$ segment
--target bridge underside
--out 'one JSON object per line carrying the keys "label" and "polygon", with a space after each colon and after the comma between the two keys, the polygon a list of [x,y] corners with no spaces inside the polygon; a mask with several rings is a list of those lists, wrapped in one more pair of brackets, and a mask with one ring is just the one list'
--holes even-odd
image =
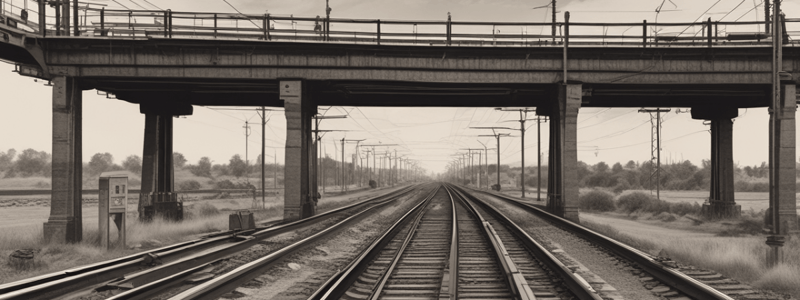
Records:
{"label": "bridge underside", "polygon": [[[304,84],[317,105],[411,107],[529,107],[545,105],[557,95],[556,84],[452,83],[413,82],[396,81],[305,80]],[[219,106],[265,106],[280,107],[284,105],[279,96],[279,80],[245,80],[164,78],[156,79],[87,77],[82,79],[83,89],[95,89],[112,93],[119,99],[134,103],[153,102],[176,102],[192,105]],[[582,88],[582,107],[681,107],[718,106],[744,108],[769,106],[770,86],[765,84],[659,84],[593,84],[583,83]]]}
{"label": "bridge underside", "polygon": [[[767,47],[668,48],[596,47],[569,48],[566,62],[561,47],[469,47],[349,45],[330,43],[298,43],[255,41],[47,37],[27,38],[11,34],[8,43],[0,43],[0,58],[17,62],[19,74],[51,80],[54,84],[53,145],[53,201],[50,221],[45,227],[45,239],[64,241],[80,240],[80,186],[80,160],[81,100],[79,90],[95,89],[114,94],[118,99],[141,104],[140,111],[148,116],[144,154],[149,170],[143,178],[143,193],[151,193],[150,202],[167,202],[163,207],[172,207],[173,193],[171,158],[171,116],[191,114],[191,105],[258,106],[285,107],[287,124],[285,190],[285,219],[305,218],[315,213],[314,147],[311,138],[311,120],[319,105],[412,107],[537,107],[537,113],[551,117],[549,206],[553,212],[577,220],[577,116],[581,107],[689,107],[695,118],[712,121],[713,176],[708,209],[711,216],[736,210],[732,193],[732,128],[729,113],[737,108],[770,106],[771,52]],[[795,86],[800,73],[800,48],[786,47],[783,69],[791,75],[783,83],[781,107],[771,107],[770,146],[771,204],[781,216],[780,232],[796,231],[795,168]],[[144,182],[152,183],[147,192]]]}

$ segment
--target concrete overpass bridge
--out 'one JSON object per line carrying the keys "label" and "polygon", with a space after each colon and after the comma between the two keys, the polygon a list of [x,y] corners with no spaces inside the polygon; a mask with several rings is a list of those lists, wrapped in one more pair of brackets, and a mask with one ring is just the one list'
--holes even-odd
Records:
{"label": "concrete overpass bridge", "polygon": [[[43,228],[46,240],[73,241],[81,240],[81,90],[95,89],[112,94],[118,99],[138,104],[146,116],[141,207],[142,215],[174,215],[181,208],[173,193],[172,146],[172,116],[192,114],[192,105],[261,106],[284,107],[287,121],[285,188],[285,220],[313,216],[316,204],[315,148],[311,136],[311,121],[319,105],[372,106],[402,106],[537,107],[537,114],[550,116],[549,207],[554,213],[577,220],[577,117],[580,107],[690,107],[694,118],[712,121],[712,181],[708,211],[721,216],[738,213],[733,194],[732,118],[737,117],[737,108],[770,106],[770,206],[779,221],[771,225],[779,235],[797,230],[795,187],[795,114],[800,73],[800,46],[783,34],[779,101],[773,101],[773,41],[770,34],[754,32],[720,35],[718,27],[752,29],[757,22],[641,23],[596,24],[563,22],[555,24],[563,35],[499,34],[494,28],[552,25],[537,23],[368,20],[304,18],[216,13],[183,13],[168,11],[119,11],[84,8],[83,20],[68,18],[77,15],[76,5],[48,9],[41,1],[38,12],[59,11],[59,23],[45,22],[45,13],[29,12],[28,22],[21,19],[21,10],[7,7],[0,26],[0,59],[15,64],[18,73],[53,82],[53,192],[50,218]],[[595,34],[600,27],[642,28],[642,34]],[[655,36],[651,32],[655,28],[692,28],[691,33]],[[281,22],[319,24],[315,31],[287,28]],[[800,20],[785,19],[786,25]]]}

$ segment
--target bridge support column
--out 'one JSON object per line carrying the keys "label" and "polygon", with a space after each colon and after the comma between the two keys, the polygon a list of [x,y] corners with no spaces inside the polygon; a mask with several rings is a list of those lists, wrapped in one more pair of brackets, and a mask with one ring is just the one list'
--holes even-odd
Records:
{"label": "bridge support column", "polygon": [[[784,235],[798,232],[796,196],[796,155],[796,148],[795,144],[796,136],[795,114],[796,110],[796,85],[790,84],[781,86],[781,106],[777,108],[770,107],[770,124],[769,131],[770,141],[769,145],[770,199],[770,207],[767,212],[766,225],[773,229],[773,234]],[[777,215],[777,219],[772,217]]]}
{"label": "bridge support column", "polygon": [[306,218],[315,215],[316,209],[316,196],[313,189],[315,173],[313,169],[315,156],[313,152],[312,133],[311,119],[316,113],[316,107],[308,96],[304,95],[304,82],[300,80],[282,80],[279,85],[280,91],[280,97],[284,102],[284,106],[287,125],[287,132],[285,148],[284,195],[284,220],[294,220]]}
{"label": "bridge support column", "polygon": [[[547,206],[550,212],[579,223],[579,215],[577,203],[579,197],[577,145],[577,118],[582,99],[582,84],[567,84],[559,86],[558,99],[551,108],[540,107],[536,113],[542,115],[547,114],[550,118],[550,144],[548,170],[548,201]],[[543,108],[544,112],[537,112]]]}
{"label": "bridge support column", "polygon": [[167,219],[176,220],[182,219],[182,210],[174,192],[174,170],[172,153],[173,139],[173,117],[169,115],[152,114],[145,114],[145,130],[142,165],[142,179],[139,206],[139,212],[140,220],[149,220],[158,215],[163,216]]}
{"label": "bridge support column", "polygon": [[738,107],[693,107],[691,116],[696,119],[710,120],[711,130],[711,172],[709,201],[703,204],[702,213],[706,218],[715,219],[737,217],[741,215],[741,206],[735,203],[734,186],[733,140],[733,125],[732,118],[738,117]]}
{"label": "bridge support column", "polygon": [[48,220],[43,226],[43,239],[48,242],[65,243],[81,242],[82,238],[82,115],[82,91],[76,78],[60,76],[52,79],[53,87],[52,158],[52,188],[50,214]]}
{"label": "bridge support column", "polygon": [[173,115],[192,115],[192,105],[171,101],[162,101],[157,104],[144,102],[140,105],[140,112],[145,114],[145,131],[143,147],[142,172],[142,179],[138,210],[140,220],[150,220],[154,217],[159,216],[172,221],[179,221],[183,219],[183,208],[182,203],[178,201],[174,188],[173,141]]}

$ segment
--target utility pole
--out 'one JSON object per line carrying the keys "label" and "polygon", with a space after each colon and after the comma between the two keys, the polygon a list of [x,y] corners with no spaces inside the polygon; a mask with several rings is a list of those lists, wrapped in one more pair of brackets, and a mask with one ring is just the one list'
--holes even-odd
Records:
{"label": "utility pole", "polygon": [[249,173],[249,161],[248,154],[249,144],[248,140],[251,133],[250,131],[250,127],[248,123],[250,121],[246,120],[245,122],[245,126],[244,126],[246,139],[245,138],[246,144],[246,159],[245,178],[249,178],[247,176]]}
{"label": "utility pole", "polygon": [[473,180],[474,170],[474,162],[472,156],[472,151],[479,151],[483,149],[477,148],[462,148],[459,150],[467,150],[469,154],[468,154],[470,158],[470,165],[471,163],[470,170],[470,179],[473,184],[475,184],[475,181]]}
{"label": "utility pole", "polygon": [[552,35],[553,41],[555,44],[556,38],[556,0],[552,0]]}
{"label": "utility pole", "polygon": [[372,147],[373,160],[373,164],[376,169],[377,169],[378,175],[378,179],[377,184],[380,185],[381,176],[380,170],[375,163],[376,161],[377,152],[375,151],[375,147],[388,146],[399,146],[396,144],[382,144],[378,143],[380,144],[361,145],[367,147]]}
{"label": "utility pole", "polygon": [[[782,153],[781,144],[786,142],[780,132],[785,125],[782,121],[783,114],[795,114],[794,108],[789,112],[783,112],[782,95],[781,77],[783,61],[782,56],[783,43],[780,0],[775,0],[773,4],[772,24],[772,59],[771,76],[772,82],[771,91],[770,142],[769,164],[771,185],[770,190],[770,205],[771,225],[771,230],[766,242],[769,247],[767,254],[767,264],[771,269],[784,261],[783,247],[788,233],[796,228],[787,228],[791,223],[787,220],[782,220],[782,217],[794,217],[794,213],[783,216],[781,211],[787,208],[781,207],[783,194],[780,183],[785,179],[780,169],[788,166],[782,165],[780,154]],[[786,161],[790,163],[794,169],[794,162]]]}
{"label": "utility pole", "polygon": [[325,32],[325,40],[328,41],[329,41],[330,21],[330,13],[332,9],[330,8],[329,4],[329,0],[326,0],[326,13]]}
{"label": "utility pole", "polygon": [[495,130],[502,129],[513,130],[512,128],[504,127],[469,127],[472,129],[491,129],[494,133],[491,135],[478,135],[481,136],[491,136],[496,138],[497,142],[497,165],[496,169],[497,173],[497,186],[499,192],[500,184],[500,138],[504,136],[506,137],[510,137],[510,134],[504,133],[499,133]]}
{"label": "utility pole", "polygon": [[342,192],[348,191],[347,190],[347,180],[346,171],[345,152],[345,142],[348,141],[346,142],[354,141],[359,143],[365,139],[355,140],[348,140],[344,138],[341,139],[342,151],[342,171],[341,169],[342,177],[341,183],[342,185]]}
{"label": "utility pole", "polygon": [[488,181],[489,183],[488,170],[488,152],[489,148],[482,142],[479,139],[478,141],[484,148],[484,155],[486,170],[485,168],[484,173],[487,178],[487,187],[489,186]]}
{"label": "utility pole", "polygon": [[650,176],[650,180],[651,194],[652,192],[652,182],[653,174],[655,174],[656,180],[656,189],[657,199],[660,199],[660,163],[661,141],[660,137],[661,133],[661,114],[662,112],[666,113],[671,111],[671,109],[664,109],[660,108],[652,109],[641,108],[638,112],[643,113],[648,113],[651,118],[651,166],[655,162],[656,167],[654,171]]}
{"label": "utility pole", "polygon": [[[321,142],[321,138],[319,135],[320,130],[319,129],[320,122],[325,119],[343,119],[348,117],[345,115],[325,116],[323,115],[316,115],[312,117],[315,119],[315,129],[313,130],[315,134],[315,140],[317,151],[315,159],[316,164],[315,169],[316,174],[318,181],[322,182],[323,189],[323,193],[318,194],[321,199],[325,192],[325,184],[324,171],[320,173],[320,165],[325,161],[319,156],[322,151]],[[328,132],[332,130],[323,131],[323,132]],[[316,195],[313,196],[316,197]]]}
{"label": "utility pole", "polygon": [[[266,124],[269,120],[266,117],[266,111],[268,111],[263,105],[259,113],[258,109],[257,112],[261,118],[262,122],[262,131],[261,164],[261,170],[262,204],[262,208],[265,208],[265,150],[266,146],[265,141],[265,134]],[[274,179],[277,181],[277,178]]]}
{"label": "utility pole", "polygon": [[[521,146],[521,186],[522,194],[521,198],[525,198],[525,138],[525,124],[528,112],[534,112],[536,109],[530,109],[526,108],[522,109],[512,109],[508,110],[500,108],[496,108],[496,110],[505,111],[518,111],[520,115],[520,124]],[[553,0],[553,6],[555,7],[555,0]],[[554,10],[555,15],[555,9]]]}
{"label": "utility pole", "polygon": [[537,162],[537,201],[542,201],[541,198],[541,164],[542,160],[541,143],[541,126],[540,126],[543,121],[547,121],[547,117],[537,116]]}
{"label": "utility pole", "polygon": [[[765,26],[765,32],[768,36],[770,33],[770,6],[770,0],[764,0]],[[776,2],[778,1],[780,0],[776,0]]]}

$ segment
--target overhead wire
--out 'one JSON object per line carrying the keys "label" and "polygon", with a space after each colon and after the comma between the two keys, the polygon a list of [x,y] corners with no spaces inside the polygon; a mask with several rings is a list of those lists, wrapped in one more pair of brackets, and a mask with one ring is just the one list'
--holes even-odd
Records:
{"label": "overhead wire", "polygon": [[[238,13],[243,16],[247,16],[240,11],[227,0],[221,0],[230,6],[232,8]],[[257,27],[255,28],[263,29],[249,18],[246,19],[255,26]]]}
{"label": "overhead wire", "polygon": [[[709,11],[719,3],[723,0],[718,0],[713,4],[705,11],[692,22],[693,23],[697,22],[697,21],[701,18]],[[694,25],[689,25],[683,30],[680,33],[676,34],[679,36],[685,32],[687,30],[693,26]],[[695,36],[697,34],[696,32]]]}
{"label": "overhead wire", "polygon": [[[650,143],[650,141],[646,141],[644,142],[643,142],[622,146],[606,148],[596,148],[592,149],[578,150],[579,151],[588,151],[609,150],[618,149],[636,146],[644,144]],[[686,134],[678,137],[663,141],[662,143],[664,143],[672,141],[692,135],[702,132],[706,132],[709,130],[704,129],[702,130],[701,130]]]}
{"label": "overhead wire", "polygon": [[164,10],[162,9],[156,5],[152,3],[147,0],[141,0],[152,6],[160,10]]}

